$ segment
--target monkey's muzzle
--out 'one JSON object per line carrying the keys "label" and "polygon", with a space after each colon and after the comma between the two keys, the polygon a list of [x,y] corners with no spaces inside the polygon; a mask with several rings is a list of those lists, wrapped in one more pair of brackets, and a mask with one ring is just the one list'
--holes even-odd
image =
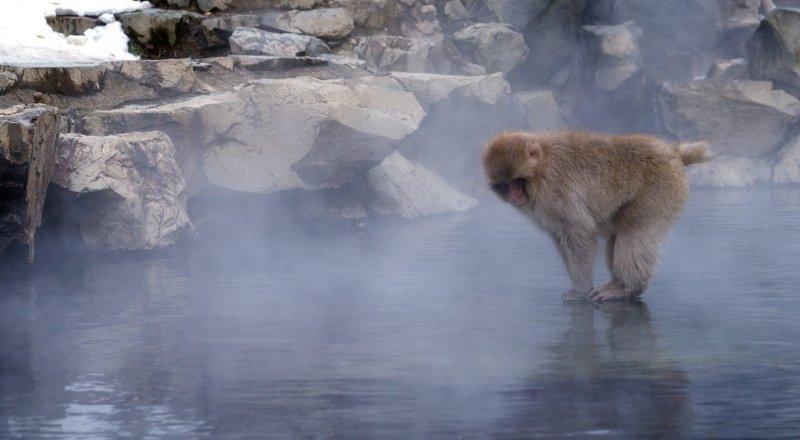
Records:
{"label": "monkey's muzzle", "polygon": [[524,179],[515,179],[509,183],[505,196],[506,200],[510,203],[516,206],[520,206],[528,201],[528,197],[525,188],[525,183]]}

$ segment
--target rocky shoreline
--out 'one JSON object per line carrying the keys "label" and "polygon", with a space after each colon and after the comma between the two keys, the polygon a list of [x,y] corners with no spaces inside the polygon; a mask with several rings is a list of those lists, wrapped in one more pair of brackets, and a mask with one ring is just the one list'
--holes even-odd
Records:
{"label": "rocky shoreline", "polygon": [[[35,231],[42,220],[69,224],[88,249],[121,251],[165,248],[195,233],[190,201],[217,189],[244,194],[312,195],[318,200],[312,213],[329,221],[362,224],[375,215],[409,219],[473,208],[483,196],[478,160],[483,142],[497,130],[579,128],[623,132],[650,132],[680,141],[709,140],[718,156],[711,162],[690,169],[693,185],[719,187],[800,183],[800,75],[795,71],[800,12],[779,1],[777,10],[759,0],[726,1],[680,0],[668,7],[658,0],[448,0],[162,0],[154,8],[115,15],[142,60],[54,66],[0,65],[0,146],[0,253],[11,246],[21,246],[32,260]],[[58,32],[78,36],[103,21],[62,10],[47,22]],[[48,212],[48,185],[62,212]]]}

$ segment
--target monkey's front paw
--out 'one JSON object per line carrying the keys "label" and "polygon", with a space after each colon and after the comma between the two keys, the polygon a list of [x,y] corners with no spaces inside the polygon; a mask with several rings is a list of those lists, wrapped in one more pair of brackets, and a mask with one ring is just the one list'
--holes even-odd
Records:
{"label": "monkey's front paw", "polygon": [[563,301],[568,302],[587,302],[589,293],[582,291],[578,291],[573,289],[569,291],[562,294]]}

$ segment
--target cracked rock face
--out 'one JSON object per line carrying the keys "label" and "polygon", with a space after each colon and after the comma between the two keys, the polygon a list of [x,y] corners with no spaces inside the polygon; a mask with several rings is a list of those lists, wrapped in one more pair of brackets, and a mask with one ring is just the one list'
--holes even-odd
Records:
{"label": "cracked rock face", "polygon": [[755,78],[783,82],[794,87],[800,87],[800,70],[798,66],[800,59],[800,10],[779,9],[770,14],[761,24],[747,45],[751,71]]}
{"label": "cracked rock face", "polygon": [[507,25],[496,23],[479,23],[460,30],[453,35],[456,44],[466,53],[470,54],[477,64],[484,66],[489,73],[500,72],[507,73],[525,61],[529,51],[523,35],[510,29]]}
{"label": "cracked rock face", "polygon": [[443,212],[456,211],[465,211],[477,205],[477,201],[457,191],[434,173],[422,165],[413,163],[395,151],[377,166],[369,170],[367,174],[368,196],[368,208],[374,212],[385,215],[395,215],[405,218],[415,218]]}
{"label": "cracked rock face", "polygon": [[20,105],[0,111],[0,253],[14,242],[20,242],[27,250],[28,261],[32,261],[34,254],[34,238],[36,230],[40,223],[48,185],[53,174],[55,151],[58,139],[61,118],[58,109],[43,105],[28,106]]}
{"label": "cracked rock face", "polygon": [[234,31],[229,40],[233,54],[250,55],[263,55],[284,57],[307,56],[314,56],[331,52],[330,48],[321,40],[315,37],[292,34],[271,32],[253,28],[239,27]]}
{"label": "cracked rock face", "polygon": [[112,110],[96,112],[85,121],[86,129],[95,134],[122,132],[128,129],[165,131],[175,140],[180,162],[188,173],[192,193],[205,182],[227,189],[246,192],[272,192],[294,189],[336,188],[381,162],[406,137],[417,129],[425,113],[412,93],[361,84],[348,85],[305,77],[278,80],[265,79],[248,82],[232,92],[195,97],[184,101],[152,106],[130,106]]}
{"label": "cracked rock face", "polygon": [[659,109],[666,131],[679,139],[688,141],[701,139],[711,141],[714,152],[753,157],[774,152],[780,145],[788,130],[800,118],[800,101],[784,91],[774,89],[772,82],[765,81],[722,80],[699,80],[682,82],[668,82],[663,84],[658,97]]}
{"label": "cracked rock face", "polygon": [[89,248],[112,250],[144,250],[164,247],[174,243],[192,228],[186,208],[185,181],[176,160],[175,150],[168,136],[160,131],[106,136],[63,135],[59,144],[58,162],[53,182],[75,194],[81,213],[76,220],[83,240]]}

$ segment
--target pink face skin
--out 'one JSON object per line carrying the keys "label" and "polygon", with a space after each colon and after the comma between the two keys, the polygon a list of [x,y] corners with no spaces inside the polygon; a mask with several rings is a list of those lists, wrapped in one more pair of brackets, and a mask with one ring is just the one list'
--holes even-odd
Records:
{"label": "pink face skin", "polygon": [[523,182],[519,180],[515,180],[508,184],[506,196],[506,200],[510,203],[518,207],[528,201],[526,192],[523,186]]}

